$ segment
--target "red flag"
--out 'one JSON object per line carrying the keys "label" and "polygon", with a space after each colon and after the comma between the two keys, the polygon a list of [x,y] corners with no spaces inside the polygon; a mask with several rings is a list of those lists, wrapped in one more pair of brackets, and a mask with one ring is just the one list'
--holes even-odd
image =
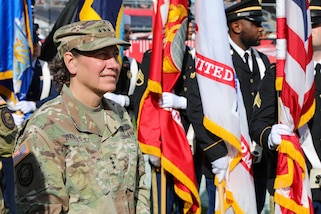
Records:
{"label": "red flag", "polygon": [[175,185],[175,192],[184,202],[184,213],[201,213],[200,200],[197,187],[192,153],[184,130],[180,120],[179,112],[173,109],[163,109],[158,107],[158,101],[163,91],[171,93],[180,75],[180,70],[182,66],[185,48],[185,42],[187,22],[187,0],[172,0],[168,1],[160,0],[154,6],[154,21],[153,41],[151,59],[151,64],[147,88],[141,100],[137,124],[138,124],[138,139],[143,153],[152,154],[161,158],[161,165],[167,172],[173,174]]}
{"label": "red flag", "polygon": [[[314,104],[314,74],[312,54],[312,43],[309,4],[309,0],[293,0],[289,1],[281,0],[276,0],[277,18],[277,68],[276,90],[280,91],[280,108],[279,117],[280,122],[287,125],[295,131],[313,117],[315,105]],[[311,200],[311,193],[308,180],[304,155],[297,135],[291,136],[282,136],[282,141],[278,148],[278,154],[277,175],[274,186],[275,191],[276,213],[313,213],[313,208]]]}

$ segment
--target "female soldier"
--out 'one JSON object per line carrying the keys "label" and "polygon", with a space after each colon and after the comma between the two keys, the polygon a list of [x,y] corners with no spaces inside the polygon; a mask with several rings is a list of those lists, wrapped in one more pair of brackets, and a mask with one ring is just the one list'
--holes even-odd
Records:
{"label": "female soldier", "polygon": [[113,101],[102,98],[105,93],[115,90],[120,70],[120,65],[117,59],[119,52],[117,45],[128,46],[128,42],[115,38],[115,32],[110,22],[103,20],[94,21],[82,21],[63,26],[55,32],[54,39],[60,58],[60,63],[53,66],[63,82],[62,91],[58,97],[41,106],[25,124],[24,131],[20,134],[14,156],[15,172],[17,184],[17,205],[18,212],[31,213],[128,213],[149,213],[149,190],[143,184],[145,174],[143,157],[136,140],[129,116],[125,109]]}

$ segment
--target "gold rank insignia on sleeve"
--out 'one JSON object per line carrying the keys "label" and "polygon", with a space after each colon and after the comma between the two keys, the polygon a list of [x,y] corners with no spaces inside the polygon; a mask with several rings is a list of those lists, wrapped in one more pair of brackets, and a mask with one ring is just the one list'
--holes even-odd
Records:
{"label": "gold rank insignia on sleeve", "polygon": [[190,75],[190,78],[193,79],[196,77],[196,72],[192,72]]}
{"label": "gold rank insignia on sleeve", "polygon": [[260,96],[259,92],[258,92],[255,97],[253,107],[256,106],[259,108],[261,107],[261,101],[262,103]]}
{"label": "gold rank insignia on sleeve", "polygon": [[137,74],[136,85],[136,86],[140,86],[144,84],[144,75],[141,69],[140,68]]}

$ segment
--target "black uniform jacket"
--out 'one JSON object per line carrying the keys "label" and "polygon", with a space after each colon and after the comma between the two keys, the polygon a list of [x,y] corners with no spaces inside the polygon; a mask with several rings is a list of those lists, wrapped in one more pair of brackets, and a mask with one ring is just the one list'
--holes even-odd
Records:
{"label": "black uniform jacket", "polygon": [[[240,88],[242,92],[243,99],[246,111],[248,124],[251,119],[252,112],[253,108],[254,99],[257,93],[261,80],[261,78],[258,64],[256,60],[252,59],[253,65],[253,71],[251,71],[249,67],[243,60],[237,52],[231,46],[231,50],[233,65],[240,83]],[[261,162],[257,163],[253,165],[254,175],[255,179],[260,178],[266,179],[267,175],[267,170],[266,172],[267,164],[267,156],[264,151],[261,158]],[[265,73],[268,73],[270,69],[270,63],[268,57],[264,54],[258,51],[257,51],[265,66]]]}
{"label": "black uniform jacket", "polygon": [[[266,152],[267,150],[270,156],[269,161],[269,166],[270,178],[275,178],[277,159],[277,155],[276,151],[271,151],[268,147],[268,137],[271,131],[271,128],[273,124],[277,123],[278,120],[277,93],[275,90],[275,69],[272,69],[271,72],[267,73],[262,81],[258,92],[260,97],[254,106],[250,127],[251,133],[251,137],[262,145]],[[314,116],[309,122],[309,126],[311,133],[313,141],[314,146],[320,160],[321,157],[321,131],[320,133],[321,125],[321,74],[317,71],[315,78],[316,89],[315,96],[316,104],[316,108]],[[312,189],[312,197],[314,201],[321,201],[321,192],[320,188],[318,189]],[[311,163],[306,158],[308,170],[312,169],[311,168]]]}
{"label": "black uniform jacket", "polygon": [[263,147],[264,151],[268,156],[268,170],[269,178],[275,178],[276,168],[277,154],[275,151],[271,151],[268,147],[268,137],[271,131],[272,125],[276,124],[278,119],[277,116],[278,116],[277,95],[275,88],[275,67],[269,71],[271,72],[266,72],[266,73],[260,84],[255,101],[253,107],[252,117],[251,118],[249,127],[250,133],[251,138],[257,143]]}
{"label": "black uniform jacket", "polygon": [[[245,106],[246,110],[247,116],[249,122],[252,114],[252,108],[254,100],[255,97],[261,80],[260,74],[257,62],[254,59],[253,64],[253,73],[248,66],[234,49],[231,46],[231,50],[233,65],[235,69],[237,76],[239,80]],[[267,69],[267,71],[270,67],[270,63],[268,57],[264,54],[258,51],[259,55],[263,61],[264,64]]]}
{"label": "black uniform jacket", "polygon": [[[315,79],[315,84],[316,88],[315,95],[316,107],[314,117],[308,122],[311,133],[314,146],[319,159],[321,160],[321,74],[320,72],[316,72]],[[321,203],[321,189],[319,188],[317,189],[312,189],[312,197],[314,201],[320,201]],[[311,163],[307,160],[308,171],[312,168]]]}

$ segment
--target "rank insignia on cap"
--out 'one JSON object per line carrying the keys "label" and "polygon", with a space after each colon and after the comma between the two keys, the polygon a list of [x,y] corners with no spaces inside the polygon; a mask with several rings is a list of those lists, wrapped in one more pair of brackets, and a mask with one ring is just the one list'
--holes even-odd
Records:
{"label": "rank insignia on cap", "polygon": [[13,154],[13,161],[15,167],[21,160],[23,160],[30,152],[30,150],[27,142],[24,142]]}

